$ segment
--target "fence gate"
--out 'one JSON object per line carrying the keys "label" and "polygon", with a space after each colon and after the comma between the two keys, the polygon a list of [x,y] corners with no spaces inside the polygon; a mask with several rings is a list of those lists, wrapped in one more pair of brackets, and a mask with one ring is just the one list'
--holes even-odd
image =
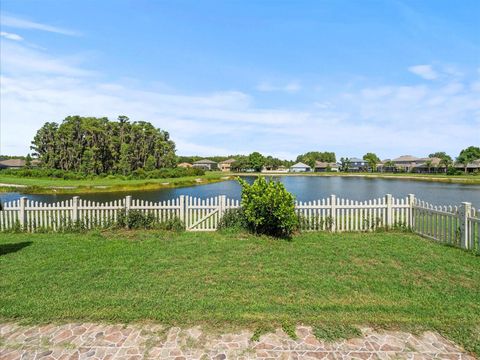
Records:
{"label": "fence gate", "polygon": [[187,196],[185,199],[185,223],[187,231],[212,231],[216,230],[219,221],[225,210],[226,204],[226,197],[223,195],[212,198],[202,199]]}

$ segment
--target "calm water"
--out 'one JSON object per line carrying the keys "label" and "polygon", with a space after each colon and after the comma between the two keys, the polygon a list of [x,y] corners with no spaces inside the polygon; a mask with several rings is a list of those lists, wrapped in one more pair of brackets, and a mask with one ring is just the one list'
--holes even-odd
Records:
{"label": "calm water", "polygon": [[[321,199],[334,194],[340,197],[356,200],[366,200],[381,197],[388,193],[396,197],[404,197],[411,193],[424,200],[434,204],[458,204],[464,201],[470,201],[476,208],[480,208],[480,185],[469,185],[402,180],[374,179],[355,177],[336,177],[286,176],[278,178],[285,184],[287,189],[291,192],[301,201],[307,201]],[[224,182],[180,188],[146,191],[128,192],[135,198],[151,201],[165,200],[175,198],[181,195],[189,195],[204,198],[220,195],[226,195],[231,198],[239,199],[241,191],[239,184],[235,181],[224,181]],[[122,198],[128,193],[122,192],[104,193],[79,195],[84,199],[103,202]],[[53,202],[69,199],[74,195],[25,195],[29,198],[36,201]],[[5,193],[0,195],[0,201],[8,201],[16,199],[23,195],[19,193]],[[248,177],[248,181],[253,181],[254,177]]]}

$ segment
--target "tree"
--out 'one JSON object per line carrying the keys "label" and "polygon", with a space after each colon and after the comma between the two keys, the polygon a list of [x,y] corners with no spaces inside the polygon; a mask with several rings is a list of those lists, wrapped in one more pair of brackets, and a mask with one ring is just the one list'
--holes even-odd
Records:
{"label": "tree", "polygon": [[72,116],[65,118],[61,124],[47,123],[38,130],[32,142],[32,148],[44,167],[52,169],[60,169],[68,171],[79,171],[97,174],[110,172],[127,174],[136,170],[148,168],[152,169],[172,167],[176,164],[175,149],[175,144],[170,138],[169,133],[154,127],[151,123],[143,121],[130,122],[128,117],[122,115],[118,117],[118,121],[111,121],[107,118],[103,118]]}
{"label": "tree", "polygon": [[155,170],[156,166],[156,161],[154,156],[153,155],[149,155],[147,158],[145,165],[145,171],[150,171]]}
{"label": "tree", "polygon": [[432,153],[427,156],[430,158],[439,158],[441,159],[445,157],[451,157],[445,153],[447,152],[434,152],[436,153]]}
{"label": "tree", "polygon": [[480,147],[471,146],[467,148],[462,150],[457,158],[457,161],[464,166],[464,170],[466,174],[467,172],[467,168],[468,164],[478,159],[480,159]]}
{"label": "tree", "polygon": [[250,166],[249,162],[247,158],[243,156],[244,157],[237,158],[235,162],[231,164],[231,170],[237,172],[243,171],[244,170],[250,167]]}
{"label": "tree", "polygon": [[316,161],[327,162],[336,162],[336,156],[334,152],[324,152],[312,151],[304,154],[298,155],[296,159],[296,162],[302,162],[308,165],[312,168],[316,167],[315,166]]}
{"label": "tree", "polygon": [[347,158],[342,157],[340,160],[340,171],[347,172],[349,171],[351,165],[351,161]]}
{"label": "tree", "polygon": [[381,161],[375,153],[368,152],[370,153],[366,153],[363,157],[363,161],[364,160],[368,163],[369,167],[372,171],[376,171],[377,169],[377,164],[381,162]]}
{"label": "tree", "polygon": [[433,164],[432,160],[428,160],[425,162],[425,166],[426,165],[428,169],[428,173],[432,172],[431,171],[431,168]]}
{"label": "tree", "polygon": [[396,163],[391,160],[389,160],[384,163],[384,168],[386,168],[390,169],[394,172],[395,172],[397,168],[396,167]]}
{"label": "tree", "polygon": [[259,172],[261,171],[265,163],[265,159],[263,155],[258,152],[252,152],[248,157],[248,161],[251,167],[252,168],[256,171]]}
{"label": "tree", "polygon": [[31,168],[32,164],[32,158],[30,154],[27,154],[26,158],[25,159],[25,167],[27,168]]}

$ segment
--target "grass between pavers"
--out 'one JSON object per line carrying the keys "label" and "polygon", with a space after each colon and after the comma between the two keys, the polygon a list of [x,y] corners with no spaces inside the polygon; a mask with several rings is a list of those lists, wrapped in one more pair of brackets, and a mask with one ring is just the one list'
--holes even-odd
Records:
{"label": "grass between pavers", "polygon": [[0,234],[0,320],[35,323],[76,321],[139,322],[157,322],[169,325],[187,326],[200,324],[214,328],[249,327],[258,335],[273,327],[282,327],[288,334],[296,324],[314,325],[317,336],[331,339],[355,334],[355,327],[361,325],[417,331],[429,329],[438,331],[480,356],[480,257],[456,248],[439,245],[409,233],[392,232],[361,234],[303,233],[288,241],[237,233],[177,233],[154,231],[109,231],[78,234]]}
{"label": "grass between pavers", "polygon": [[[69,180],[53,178],[45,178],[23,177],[12,175],[5,175],[0,172],[0,192],[20,191],[24,193],[46,194],[51,193],[63,193],[67,194],[111,192],[126,191],[151,190],[162,188],[188,186],[216,182],[225,180],[226,174],[221,172],[208,172],[204,175],[200,176],[192,176],[172,178],[138,179],[131,180],[115,179],[111,179],[104,177],[96,177],[92,179],[73,180]],[[20,188],[9,187],[8,184],[24,186]]]}

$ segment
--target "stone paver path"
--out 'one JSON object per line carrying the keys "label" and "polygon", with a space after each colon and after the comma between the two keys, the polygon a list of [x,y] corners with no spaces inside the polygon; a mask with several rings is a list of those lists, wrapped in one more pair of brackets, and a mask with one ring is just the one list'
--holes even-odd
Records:
{"label": "stone paver path", "polygon": [[362,328],[363,337],[330,343],[317,340],[309,327],[297,327],[298,339],[293,340],[281,330],[261,336],[259,341],[251,341],[252,331],[244,331],[221,335],[205,334],[199,327],[188,329],[173,328],[167,329],[159,325],[105,325],[88,323],[36,326],[23,326],[12,323],[0,324],[0,360],[25,359],[178,359],[344,359],[474,359],[452,343],[439,335],[431,332],[417,336],[407,333],[395,331],[375,331],[370,328]]}

